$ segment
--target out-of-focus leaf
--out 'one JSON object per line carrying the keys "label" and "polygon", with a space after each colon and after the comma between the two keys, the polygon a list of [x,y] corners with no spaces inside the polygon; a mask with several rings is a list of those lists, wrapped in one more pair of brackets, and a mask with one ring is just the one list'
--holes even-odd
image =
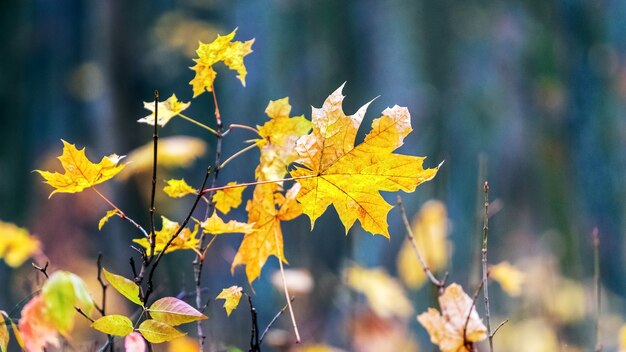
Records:
{"label": "out-of-focus leaf", "polygon": [[133,332],[124,338],[124,342],[125,352],[145,352],[147,348],[146,343],[140,332]]}
{"label": "out-of-focus leaf", "polygon": [[12,267],[19,267],[30,257],[40,249],[40,242],[35,237],[30,235],[28,230],[19,227],[12,223],[0,221],[0,259],[4,259],[7,264]]}
{"label": "out-of-focus leaf", "polygon": [[76,306],[82,309],[88,316],[92,312],[94,305],[92,300],[82,279],[71,272],[57,271],[51,275],[43,286],[41,294],[44,300],[46,307],[46,316],[61,334],[66,335],[72,330],[76,313],[75,308]]}
{"label": "out-of-focus leaf", "polygon": [[16,325],[13,321],[14,320],[10,320],[10,324],[13,331],[13,333],[18,344],[22,349],[22,350],[26,349],[24,340],[20,331]]}
{"label": "out-of-focus leaf", "polygon": [[125,316],[121,315],[108,315],[100,318],[95,321],[90,326],[106,334],[117,336],[128,336],[133,330],[133,325],[131,320]]}
{"label": "out-of-focus leaf", "polygon": [[[190,106],[190,102],[185,103],[178,100],[175,94],[173,94],[166,100],[158,103],[158,125],[162,127],[166,125],[172,118],[176,116],[180,113],[185,110]],[[138,120],[137,122],[144,123],[151,125],[154,125],[155,115],[155,108],[154,101],[150,102],[144,102],[144,108],[150,111],[152,113],[145,117]]]}
{"label": "out-of-focus leaf", "polygon": [[122,276],[114,274],[110,272],[103,268],[103,272],[106,279],[118,292],[135,304],[143,306],[143,304],[139,296],[140,292],[139,286],[134,282]]}
{"label": "out-of-focus leaf", "polygon": [[223,306],[227,313],[229,317],[233,310],[237,308],[239,302],[242,295],[242,288],[238,286],[231,286],[231,287],[223,289],[220,294],[215,299],[224,299],[225,301]]}
{"label": "out-of-focus leaf", "polygon": [[[236,208],[241,204],[242,200],[242,193],[246,187],[237,187],[221,190],[216,191],[213,197],[213,201],[215,202],[215,206],[218,210],[224,214],[227,214],[231,209]],[[229,186],[236,185],[238,182],[230,182],[226,185]]]}
{"label": "out-of-focus leaf", "polygon": [[207,317],[185,302],[174,297],[164,297],[154,302],[149,308],[150,315],[155,320],[172,326],[176,326],[182,324],[199,320],[207,319]]}
{"label": "out-of-focus leaf", "polygon": [[10,338],[8,328],[8,323],[5,319],[5,316],[8,320],[9,319],[7,314],[6,313],[6,312],[0,310],[0,351],[2,352],[6,352],[7,348],[8,348],[9,338]]}
{"label": "out-of-focus leaf", "polygon": [[75,145],[62,140],[64,146],[62,155],[58,157],[65,172],[64,174],[39,170],[35,170],[45,179],[45,183],[49,184],[55,189],[50,195],[50,197],[58,192],[69,193],[76,193],[111,179],[123,169],[125,165],[118,165],[119,161],[123,158],[115,154],[103,157],[98,164],[93,163],[85,156],[85,148],[78,150]]}
{"label": "out-of-focus leaf", "polygon": [[46,303],[42,295],[36,295],[26,304],[22,310],[19,322],[19,330],[23,339],[23,348],[30,352],[43,352],[45,346],[53,346],[59,349],[60,345],[59,333],[53,322],[48,318]]}
{"label": "out-of-focus leaf", "polygon": [[201,352],[197,339],[188,337],[184,337],[182,338],[176,339],[168,343],[168,352]]}
{"label": "out-of-focus leaf", "polygon": [[522,291],[522,285],[525,279],[525,274],[505,260],[504,262],[491,266],[489,270],[489,277],[500,284],[500,285],[505,292],[511,296],[516,297],[520,295]]}
{"label": "out-of-focus leaf", "polygon": [[186,335],[186,333],[181,332],[169,325],[155,320],[150,319],[142,322],[137,330],[139,331],[148,342],[155,343],[160,343],[173,340],[182,337]]}

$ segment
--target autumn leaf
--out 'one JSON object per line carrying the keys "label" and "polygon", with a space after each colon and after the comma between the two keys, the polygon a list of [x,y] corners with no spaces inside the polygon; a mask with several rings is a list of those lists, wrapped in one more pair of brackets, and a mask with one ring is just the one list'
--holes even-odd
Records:
{"label": "autumn leaf", "polygon": [[255,171],[255,176],[257,180],[275,180],[283,178],[287,172],[287,167],[299,157],[295,149],[297,139],[307,134],[311,128],[311,122],[306,119],[303,115],[289,118],[291,108],[288,97],[274,101],[270,101],[265,111],[270,120],[262,126],[257,126],[259,134],[262,138],[255,141],[260,150],[260,162]]}
{"label": "autumn leaf", "polygon": [[[242,200],[242,193],[246,187],[239,187],[229,188],[225,189],[216,191],[213,197],[213,201],[215,202],[215,206],[218,210],[224,214],[227,214],[231,209],[236,208],[241,204]],[[229,182],[226,186],[233,186],[237,184],[237,182]]]}
{"label": "autumn leaf", "polygon": [[100,318],[95,321],[91,324],[91,327],[106,334],[117,336],[126,336],[133,332],[133,326],[132,322],[128,317],[121,315],[108,315]]}
{"label": "autumn leaf", "polygon": [[186,183],[185,179],[172,179],[167,181],[167,186],[164,187],[163,190],[169,197],[176,198],[180,198],[185,196],[189,194],[194,194],[198,191]]}
{"label": "autumn leaf", "polygon": [[155,343],[160,343],[173,340],[174,339],[185,336],[186,334],[179,331],[169,325],[155,320],[150,319],[142,322],[137,330],[139,331],[148,342]]}
{"label": "autumn leaf", "polygon": [[432,343],[437,344],[442,352],[450,352],[467,351],[464,345],[464,341],[473,342],[477,342],[483,340],[487,337],[487,330],[477,313],[472,300],[463,290],[460,285],[454,283],[445,288],[444,292],[439,298],[439,304],[441,309],[441,313],[435,309],[430,308],[425,312],[419,315],[417,319],[420,323],[427,331],[430,336]]}
{"label": "autumn leaf", "polygon": [[125,352],[144,352],[147,350],[147,346],[145,340],[139,332],[133,332],[126,336],[124,340],[124,344]]}
{"label": "autumn leaf", "polygon": [[193,86],[194,98],[206,91],[211,92],[216,75],[213,65],[221,60],[229,69],[237,71],[237,76],[244,87],[247,71],[243,61],[244,57],[252,52],[251,46],[254,42],[254,39],[245,42],[237,41],[232,41],[236,33],[236,29],[229,34],[224,36],[219,35],[213,42],[207,44],[200,42],[198,49],[196,51],[198,58],[193,60],[197,64],[190,68],[195,72],[195,76],[189,83]]}
{"label": "autumn leaf", "polygon": [[8,320],[8,314],[7,316],[6,312],[0,310],[0,350],[1,352],[5,352],[7,351],[10,335],[9,337],[8,324],[6,320],[5,322],[5,316]]}
{"label": "autumn leaf", "polygon": [[227,233],[241,233],[248,234],[254,231],[254,224],[244,223],[233,220],[229,221],[226,223],[214,212],[212,216],[203,221],[200,225],[203,229],[205,233],[215,235]]}
{"label": "autumn leaf", "polygon": [[103,268],[103,273],[106,279],[112,287],[121,294],[132,302],[143,307],[143,303],[140,298],[140,289],[138,285],[134,282],[120,275],[114,274]]}
{"label": "autumn leaf", "polygon": [[174,297],[164,297],[154,302],[149,308],[150,316],[155,320],[172,326],[176,326],[182,324],[199,320],[207,319],[207,317],[185,302]]}
{"label": "autumn leaf", "polygon": [[15,268],[20,266],[30,257],[40,249],[40,243],[35,237],[31,236],[27,230],[11,223],[0,221],[0,259],[2,259],[10,266]]}
{"label": "autumn leaf", "polygon": [[346,116],[342,109],[342,86],[327,98],[322,107],[313,109],[312,118],[313,130],[311,134],[298,139],[296,149],[300,157],[295,161],[298,166],[290,173],[302,187],[297,197],[303,208],[303,212],[309,216],[313,228],[315,220],[325,212],[330,204],[334,206],[347,232],[351,228],[355,221],[359,220],[363,229],[373,234],[381,234],[389,238],[387,215],[392,206],[385,201],[379,192],[384,191],[390,192],[400,190],[411,193],[418,185],[430,180],[436,175],[438,168],[424,169],[422,165],[425,158],[398,154],[392,152],[402,145],[405,137],[411,132],[410,115],[407,108],[397,106],[385,109],[382,117],[375,119],[372,124],[372,129],[361,144],[354,146],[355,138],[368,104],[362,107],[353,116]]}
{"label": "autumn leaf", "polygon": [[46,303],[42,295],[35,295],[24,307],[21,313],[21,317],[18,322],[19,328],[26,350],[30,352],[43,352],[46,346],[60,347],[60,340],[59,335],[55,326],[47,317],[47,308]]}
{"label": "autumn leaf", "polygon": [[41,294],[45,302],[47,318],[56,328],[60,333],[66,336],[72,330],[76,313],[75,307],[80,307],[88,316],[93,311],[94,305],[93,301],[87,290],[86,285],[81,278],[72,273],[64,271],[56,271],[50,276],[42,287]]}
{"label": "autumn leaf", "polygon": [[[172,118],[176,116],[180,113],[185,110],[190,106],[190,102],[185,103],[178,100],[175,94],[173,94],[166,100],[158,103],[158,125],[162,127],[166,125]],[[144,108],[152,112],[144,118],[137,120],[137,122],[144,123],[151,125],[154,125],[155,115],[155,108],[154,101],[149,102],[144,102]]]}
{"label": "autumn leaf", "polygon": [[[195,237],[198,231],[198,226],[196,225],[193,230],[186,228],[181,231],[171,243],[165,252],[168,253],[176,250],[189,249],[196,249],[199,240]],[[162,229],[155,232],[156,236],[155,251],[157,253],[161,252],[169,240],[178,230],[180,226],[177,222],[172,221],[163,216],[162,217]],[[147,250],[150,250],[150,244],[146,238],[142,238],[138,239],[134,239],[133,242],[137,243]]]}
{"label": "autumn leaf", "polygon": [[525,279],[525,274],[505,260],[504,262],[489,267],[489,278],[490,278],[499,283],[504,292],[505,292],[511,296],[516,297],[520,295],[522,291],[522,285]]}
{"label": "autumn leaf", "polygon": [[119,212],[117,209],[113,209],[113,210],[106,211],[108,212],[99,220],[98,226],[98,230],[101,230],[103,226],[107,223],[110,218],[120,213]]}
{"label": "autumn leaf", "polygon": [[238,286],[231,286],[231,287],[223,289],[220,293],[215,299],[224,299],[225,301],[223,306],[227,312],[227,316],[231,316],[230,315],[234,309],[236,309],[242,296],[242,288]]}
{"label": "autumn leaf", "polygon": [[356,265],[346,269],[346,278],[348,286],[356,291],[364,294],[372,311],[382,318],[392,318],[390,317],[408,318],[413,315],[413,309],[412,305],[408,299],[404,290],[398,281],[393,278],[382,268],[377,268],[367,269]]}
{"label": "autumn leaf", "polygon": [[284,196],[280,191],[278,184],[270,183],[257,185],[254,190],[253,197],[248,203],[246,209],[248,213],[248,223],[254,223],[254,232],[245,235],[231,266],[231,272],[239,265],[246,265],[246,274],[250,283],[260,276],[261,270],[270,254],[287,263],[283,250],[283,237],[280,222],[293,219],[301,214],[301,207],[295,200],[300,187],[296,182]]}
{"label": "autumn leaf", "polygon": [[118,165],[119,161],[123,158],[115,154],[103,157],[97,165],[93,163],[85,156],[85,148],[78,150],[74,145],[62,140],[64,146],[62,155],[58,158],[61,163],[65,173],[52,172],[36,170],[45,180],[45,182],[55,188],[50,197],[58,192],[69,193],[76,193],[106,181],[112,178],[123,169],[125,165]]}
{"label": "autumn leaf", "polygon": [[[167,352],[201,352],[197,339],[188,337],[185,337],[176,339],[169,342]],[[226,352],[230,352],[228,349]]]}

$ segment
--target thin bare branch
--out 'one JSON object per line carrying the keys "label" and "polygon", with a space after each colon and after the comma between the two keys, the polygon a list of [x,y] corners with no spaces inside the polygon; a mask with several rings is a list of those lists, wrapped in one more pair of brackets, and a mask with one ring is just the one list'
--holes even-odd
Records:
{"label": "thin bare branch", "polygon": [[490,324],[490,308],[489,304],[488,281],[487,255],[488,241],[488,232],[489,210],[489,186],[486,180],[483,187],[484,193],[484,221],[483,225],[482,248],[481,252],[482,254],[482,277],[485,308],[485,315],[489,344],[489,351],[493,352],[493,337]]}

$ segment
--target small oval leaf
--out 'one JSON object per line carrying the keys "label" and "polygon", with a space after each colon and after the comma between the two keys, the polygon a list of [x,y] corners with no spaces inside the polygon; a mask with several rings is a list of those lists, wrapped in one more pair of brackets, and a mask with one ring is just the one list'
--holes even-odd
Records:
{"label": "small oval leaf", "polygon": [[121,315],[108,315],[100,318],[95,321],[91,324],[91,327],[106,334],[118,336],[126,336],[130,334],[133,330],[133,325],[131,320],[125,316]]}
{"label": "small oval leaf", "polygon": [[156,301],[150,306],[149,311],[152,318],[158,321],[174,326],[198,320],[207,319],[207,317],[185,302],[173,297],[165,297]]}
{"label": "small oval leaf", "polygon": [[154,320],[144,320],[141,324],[137,330],[141,333],[148,342],[155,343],[159,343],[168,341],[185,336],[187,334],[177,330],[171,326],[167,324]]}
{"label": "small oval leaf", "polygon": [[139,286],[132,281],[122,276],[114,274],[109,272],[103,268],[103,272],[108,282],[121,294],[132,302],[139,305],[144,306],[139,297]]}

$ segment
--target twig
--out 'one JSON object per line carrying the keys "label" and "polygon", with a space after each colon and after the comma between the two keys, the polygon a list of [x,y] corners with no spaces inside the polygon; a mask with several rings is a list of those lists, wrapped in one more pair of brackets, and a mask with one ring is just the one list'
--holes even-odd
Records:
{"label": "twig", "polygon": [[304,176],[292,177],[280,179],[262,181],[258,181],[245,183],[239,183],[237,184],[218,187],[212,187],[207,189],[203,189],[198,193],[204,196],[204,194],[220,190],[230,189],[235,188],[251,186],[263,184],[274,183],[304,179],[310,178],[319,177],[318,175],[306,175]]}
{"label": "twig", "polygon": [[220,134],[212,128],[206,125],[199,122],[194,119],[180,113],[177,115],[186,120],[203,128],[216,135],[219,136]]}
{"label": "twig", "polygon": [[473,294],[472,303],[469,310],[464,324],[463,333],[463,337],[464,345],[467,349],[471,351],[471,344],[474,344],[473,343],[467,340],[467,328],[471,317],[471,313],[475,306],[480,292],[483,287],[484,282],[482,280],[479,285]]}
{"label": "twig", "polygon": [[225,160],[219,167],[219,169],[221,169],[225,167],[228,163],[237,157],[250,150],[255,148],[256,146],[256,144],[252,144],[248,146],[237,152]]}
{"label": "twig", "polygon": [[[295,317],[291,303],[292,299],[290,297],[288,290],[282,259],[278,257],[279,266],[285,295],[290,314],[292,325],[296,339],[296,343],[299,344],[301,340]],[[278,234],[274,231],[275,242],[277,251],[278,252],[279,243],[278,238]]]}
{"label": "twig", "polygon": [[45,277],[47,280],[49,277],[47,271],[49,264],[48,260],[43,267],[41,267],[34,263],[31,263],[32,267],[42,273]]}
{"label": "twig", "polygon": [[75,310],[81,315],[87,319],[92,323],[95,321],[94,319],[90,317],[79,307],[75,306]]}
{"label": "twig", "polygon": [[445,276],[443,280],[438,280],[434,275],[423,258],[417,245],[415,237],[407,216],[401,197],[398,194],[397,199],[397,204],[401,214],[406,230],[408,238],[417,256],[419,262],[425,274],[429,279],[438,289],[440,295],[442,294],[445,286]]}
{"label": "twig", "polygon": [[599,236],[599,232],[597,227],[592,231],[592,236],[594,255],[594,277],[596,301],[595,322],[596,341],[595,350],[597,352],[603,351],[603,347],[601,341],[600,321],[601,309],[601,276],[600,271]]}
{"label": "twig", "polygon": [[507,323],[510,321],[507,319],[506,319],[500,323],[494,330],[491,335],[492,337],[495,336],[499,329]]}
{"label": "twig", "polygon": [[150,244],[150,249],[148,259],[148,264],[152,260],[155,253],[156,240],[155,223],[155,199],[157,178],[158,140],[158,109],[159,95],[158,90],[154,90],[155,120],[153,132],[153,161],[151,193],[149,213],[150,213],[150,236],[149,240]]}
{"label": "twig", "polygon": [[110,200],[100,192],[99,192],[95,186],[92,186],[91,189],[97,194],[108,204],[116,210],[119,217],[129,222],[140,231],[141,231],[144,236],[148,238],[149,237],[146,230],[144,228],[131,218],[126,215],[123,211]]}
{"label": "twig", "polygon": [[218,130],[221,129],[222,124],[220,112],[217,98],[215,90],[213,83],[211,86],[211,90],[213,98],[215,110],[215,116],[218,127]]}
{"label": "twig", "polygon": [[[288,304],[285,304],[281,310],[275,315],[264,330],[260,337],[259,341],[259,345],[262,344],[264,338],[269,331],[272,326],[275,322],[284,312],[289,306]],[[292,302],[294,301],[295,297],[291,297],[290,300]]]}
{"label": "twig", "polygon": [[108,286],[102,279],[102,268],[103,270],[102,261],[102,254],[101,251],[98,255],[97,262],[97,279],[101,287],[102,293],[102,301],[101,306],[99,310],[102,316],[105,316],[106,304],[106,294]]}
{"label": "twig", "polygon": [[250,295],[246,294],[250,307],[250,311],[252,323],[251,332],[250,347],[249,352],[260,352],[260,344],[258,324],[256,308],[253,305]]}
{"label": "twig", "polygon": [[488,227],[489,215],[488,211],[489,203],[488,195],[489,191],[489,186],[486,180],[483,187],[484,191],[484,221],[483,225],[482,248],[481,252],[482,254],[482,277],[485,306],[485,312],[486,322],[489,344],[489,351],[493,352],[493,337],[490,325],[490,311],[489,302],[488,285],[487,254],[488,232]]}

